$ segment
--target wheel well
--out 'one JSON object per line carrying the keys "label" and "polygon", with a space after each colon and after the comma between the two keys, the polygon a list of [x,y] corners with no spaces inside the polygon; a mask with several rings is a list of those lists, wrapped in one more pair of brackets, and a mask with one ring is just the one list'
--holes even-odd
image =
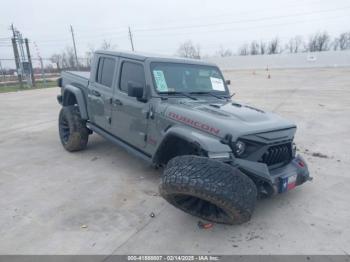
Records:
{"label": "wheel well", "polygon": [[155,160],[154,162],[159,165],[166,165],[169,160],[177,156],[184,155],[205,155],[205,152],[203,151],[198,143],[188,141],[182,138],[172,135],[165,139],[158,150],[156,154]]}
{"label": "wheel well", "polygon": [[63,98],[63,106],[66,106],[73,105],[77,104],[77,101],[75,96],[72,92],[68,91],[66,91]]}

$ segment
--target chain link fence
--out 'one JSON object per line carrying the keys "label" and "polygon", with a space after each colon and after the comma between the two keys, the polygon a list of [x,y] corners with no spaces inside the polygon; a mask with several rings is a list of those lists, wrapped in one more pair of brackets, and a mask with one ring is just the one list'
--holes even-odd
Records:
{"label": "chain link fence", "polygon": [[[40,58],[32,58],[33,73],[35,82],[35,87],[49,87],[56,86],[57,79],[58,79],[62,71],[73,71],[77,70],[84,71],[90,71],[90,61],[85,58],[78,59],[80,65],[76,66],[75,64],[72,66],[52,62],[52,59],[46,58],[38,59]],[[24,62],[22,66],[17,72],[15,59],[7,58],[0,58],[0,88],[6,88],[6,90],[11,91],[11,87],[14,89],[19,88],[20,84],[20,79],[22,79],[22,84],[21,88],[32,88],[32,83],[28,73],[25,72],[21,73],[21,68],[25,68]]]}

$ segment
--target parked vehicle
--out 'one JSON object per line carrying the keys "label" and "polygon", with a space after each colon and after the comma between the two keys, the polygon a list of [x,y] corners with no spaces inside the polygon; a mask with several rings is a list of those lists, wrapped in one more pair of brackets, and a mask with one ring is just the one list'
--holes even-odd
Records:
{"label": "parked vehicle", "polygon": [[121,52],[97,51],[94,56],[91,72],[63,72],[59,83],[61,90],[58,100],[62,107],[59,116],[59,129],[60,139],[65,149],[72,152],[85,149],[90,134],[94,132],[158,167],[165,167],[159,188],[161,194],[169,203],[193,215],[219,223],[232,224],[243,223],[251,218],[257,198],[285,192],[305,182],[310,179],[307,164],[301,156],[296,154],[296,148],[293,142],[296,125],[274,114],[232,100],[228,87],[229,81],[225,81],[217,65],[195,60],[157,57]]}

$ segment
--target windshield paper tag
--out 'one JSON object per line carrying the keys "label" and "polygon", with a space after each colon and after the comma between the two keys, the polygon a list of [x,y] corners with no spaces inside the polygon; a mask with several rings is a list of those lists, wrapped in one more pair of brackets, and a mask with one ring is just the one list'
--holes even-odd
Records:
{"label": "windshield paper tag", "polygon": [[221,91],[225,91],[225,88],[223,80],[219,78],[211,77],[210,78],[212,86],[213,91],[214,90]]}
{"label": "windshield paper tag", "polygon": [[169,91],[168,90],[168,88],[163,71],[159,70],[154,70],[153,72],[154,76],[158,91],[163,92]]}

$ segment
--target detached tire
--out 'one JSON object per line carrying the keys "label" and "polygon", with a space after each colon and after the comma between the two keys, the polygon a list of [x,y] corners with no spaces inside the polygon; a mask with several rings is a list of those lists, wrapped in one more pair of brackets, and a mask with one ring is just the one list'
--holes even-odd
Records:
{"label": "detached tire", "polygon": [[73,106],[62,107],[59,116],[59,134],[61,142],[63,146],[66,150],[71,152],[85,149],[88,142],[89,131],[86,126],[84,121],[81,118],[78,108]]}
{"label": "detached tire", "polygon": [[159,189],[161,196],[174,206],[190,214],[213,222],[225,224],[240,224],[249,221],[254,210],[257,197],[257,190],[253,181],[237,169],[227,164],[204,157],[192,156],[180,156],[174,158],[170,161],[165,169]]}

